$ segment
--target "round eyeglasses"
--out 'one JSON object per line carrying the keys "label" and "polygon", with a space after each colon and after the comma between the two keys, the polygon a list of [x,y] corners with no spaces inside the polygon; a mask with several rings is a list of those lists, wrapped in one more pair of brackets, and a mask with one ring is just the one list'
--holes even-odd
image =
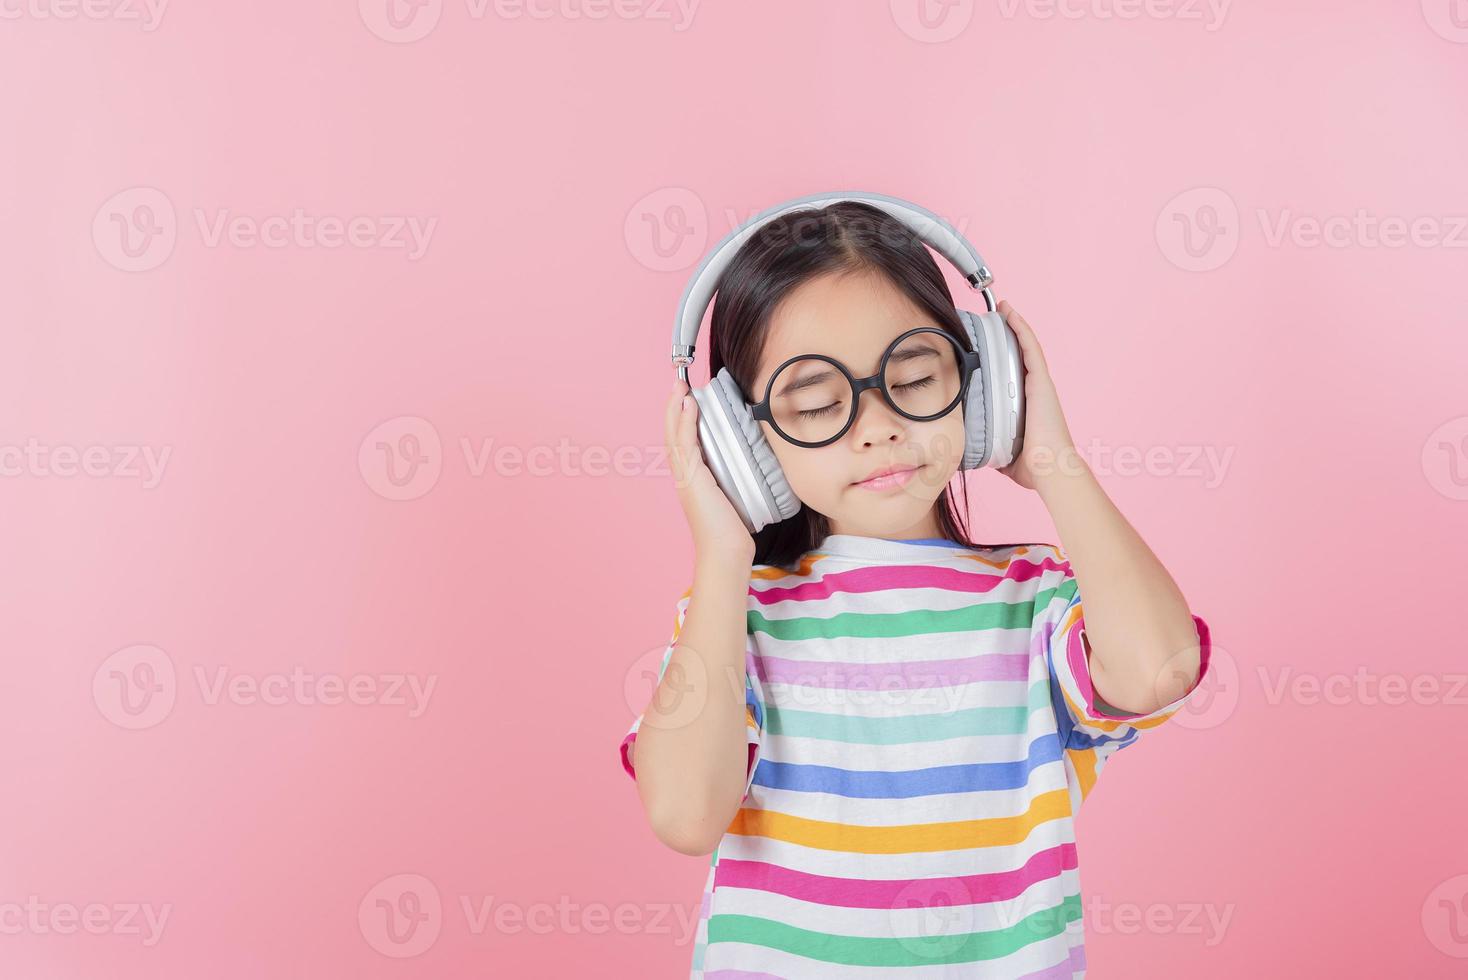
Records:
{"label": "round eyeglasses", "polygon": [[918,422],[940,419],[959,405],[965,396],[973,372],[979,365],[979,355],[962,347],[954,336],[936,327],[924,326],[911,329],[895,339],[883,353],[877,374],[858,380],[839,360],[820,354],[801,355],[787,360],[776,369],[766,387],[763,400],[749,407],[754,418],[769,423],[783,439],[800,447],[817,448],[838,441],[856,420],[858,396],[869,387],[879,389],[889,406],[902,417]]}

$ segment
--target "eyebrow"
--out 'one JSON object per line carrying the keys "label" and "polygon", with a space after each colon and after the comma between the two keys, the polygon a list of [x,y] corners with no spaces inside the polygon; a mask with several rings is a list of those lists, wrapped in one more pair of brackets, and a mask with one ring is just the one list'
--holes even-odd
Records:
{"label": "eyebrow", "polygon": [[923,357],[936,356],[938,352],[933,348],[920,341],[895,351],[891,354],[889,361],[899,363]]}
{"label": "eyebrow", "polygon": [[800,390],[821,384],[835,376],[837,372],[833,369],[828,368],[823,370],[807,374],[789,383],[776,393],[776,397],[783,397]]}
{"label": "eyebrow", "polygon": [[[775,393],[775,397],[783,397],[798,391],[821,384],[835,376],[835,369],[827,368],[791,381]],[[892,352],[888,363],[901,363],[925,357],[936,356],[938,352],[932,347],[921,341],[917,341]]]}

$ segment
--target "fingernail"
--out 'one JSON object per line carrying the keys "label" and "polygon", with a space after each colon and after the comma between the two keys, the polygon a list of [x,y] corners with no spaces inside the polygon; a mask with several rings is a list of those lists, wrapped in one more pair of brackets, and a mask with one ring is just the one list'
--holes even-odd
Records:
{"label": "fingernail", "polygon": [[681,407],[681,411],[688,411],[692,402],[691,396],[685,395],[682,400]]}

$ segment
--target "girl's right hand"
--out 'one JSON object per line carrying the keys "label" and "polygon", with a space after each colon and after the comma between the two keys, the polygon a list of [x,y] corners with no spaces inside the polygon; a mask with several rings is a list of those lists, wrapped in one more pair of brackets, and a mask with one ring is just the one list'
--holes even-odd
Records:
{"label": "girl's right hand", "polygon": [[[677,378],[665,410],[665,434],[669,459],[679,500],[691,530],[699,557],[724,556],[747,565],[752,563],[756,544],[732,503],[721,488],[704,460],[697,438],[698,404],[689,392],[687,383]],[[689,398],[687,410],[681,407],[685,395]]]}

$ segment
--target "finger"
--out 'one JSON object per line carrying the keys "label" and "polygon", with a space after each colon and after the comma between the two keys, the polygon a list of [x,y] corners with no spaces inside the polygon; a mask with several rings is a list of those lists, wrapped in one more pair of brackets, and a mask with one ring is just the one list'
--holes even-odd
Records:
{"label": "finger", "polygon": [[680,412],[678,426],[678,434],[679,450],[682,461],[684,486],[691,481],[700,461],[697,443],[697,402],[690,393],[680,403]]}
{"label": "finger", "polygon": [[1014,332],[1024,354],[1027,370],[1046,370],[1046,361],[1037,337],[1027,321],[1006,301],[1000,301],[999,309]]}
{"label": "finger", "polygon": [[681,400],[688,386],[680,380],[676,380],[665,409],[665,443],[669,458],[670,467],[677,487],[684,485],[685,480],[683,472],[685,458],[682,451],[680,439],[681,417]]}

